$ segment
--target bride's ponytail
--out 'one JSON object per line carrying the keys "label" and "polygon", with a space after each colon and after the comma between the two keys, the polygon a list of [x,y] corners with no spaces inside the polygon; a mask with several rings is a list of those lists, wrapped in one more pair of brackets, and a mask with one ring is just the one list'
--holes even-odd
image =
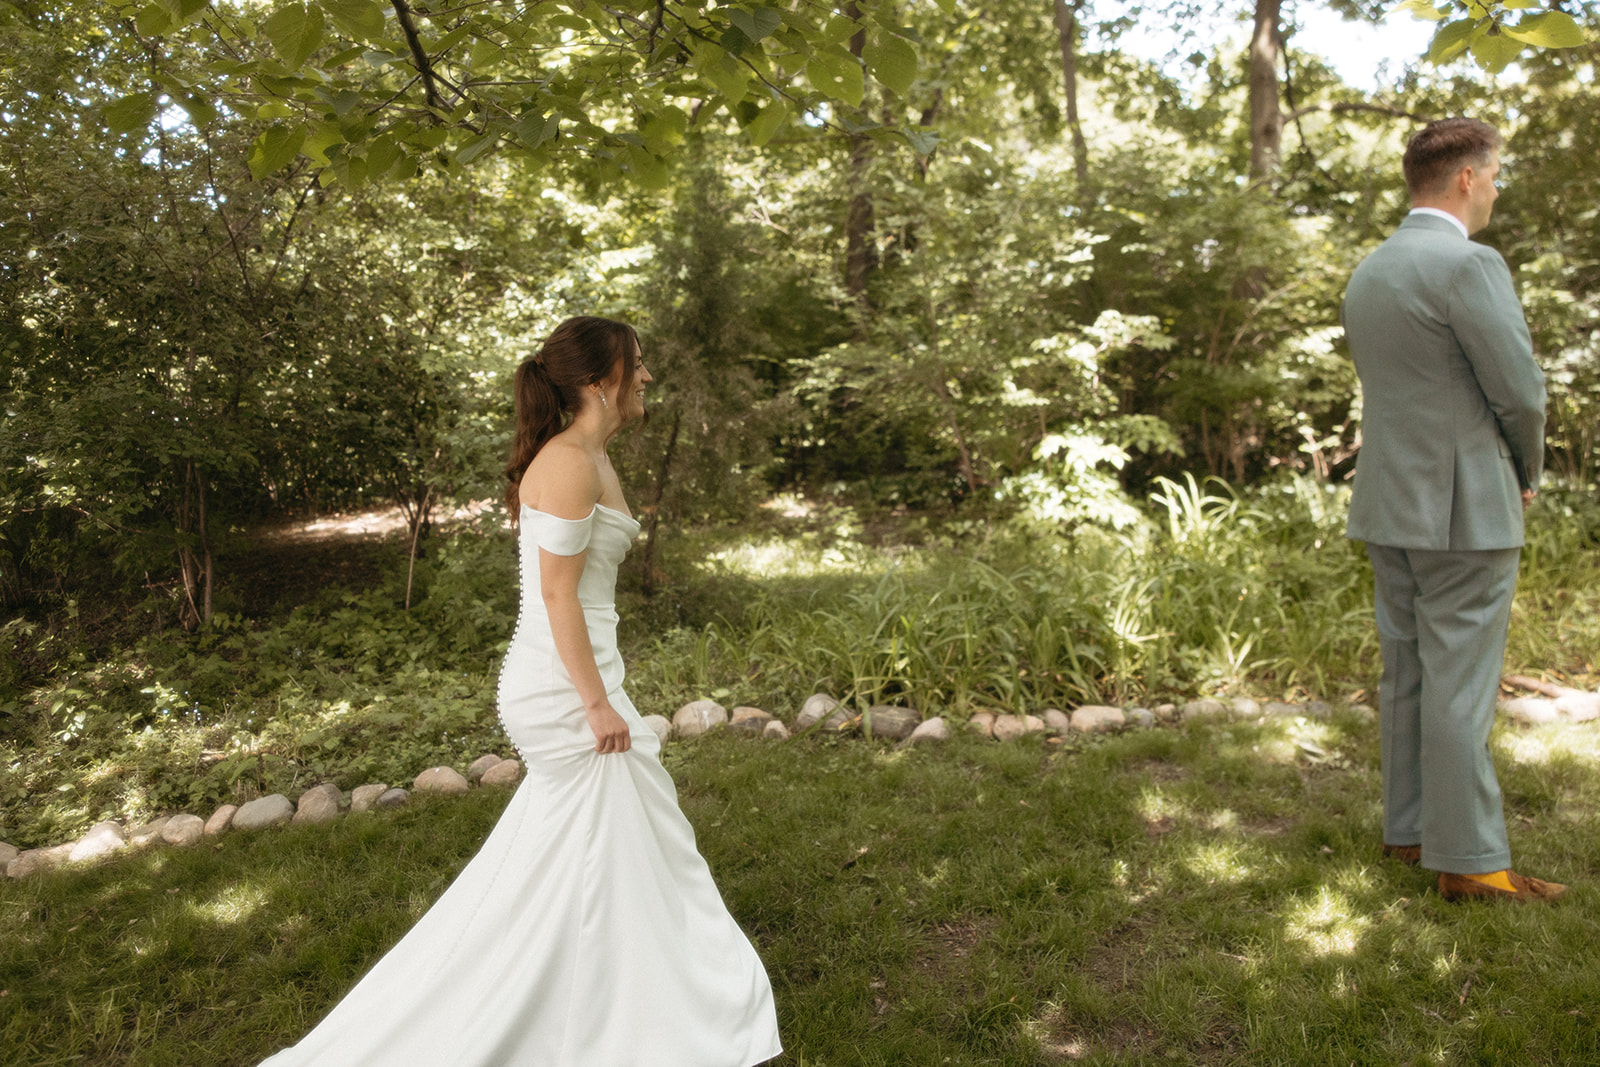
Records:
{"label": "bride's ponytail", "polygon": [[634,329],[626,324],[594,316],[580,316],[562,321],[537,352],[521,362],[514,375],[515,422],[510,456],[504,471],[508,480],[505,501],[515,524],[520,514],[520,481],[534,457],[549,439],[561,431],[580,406],[580,389],[607,378],[621,360],[623,372],[620,395],[631,393],[638,339]]}

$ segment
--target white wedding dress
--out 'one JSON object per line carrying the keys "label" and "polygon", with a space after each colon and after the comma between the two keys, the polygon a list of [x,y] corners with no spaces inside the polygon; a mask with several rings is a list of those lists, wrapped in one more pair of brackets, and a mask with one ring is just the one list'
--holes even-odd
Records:
{"label": "white wedding dress", "polygon": [[[615,583],[619,564],[640,527],[631,517],[598,504],[588,518],[573,522],[522,507],[520,530],[522,605],[499,682],[501,722],[525,761],[526,776],[478,854],[421,920],[299,1044],[266,1060],[270,1067],[750,1067],[781,1052],[770,982],[751,943],[727,911],[677,803],[675,785],[658,760],[659,743],[622,690],[623,667],[616,645]],[[598,755],[578,696],[556,652],[540,593],[538,550],[565,555],[588,551],[578,590],[600,672],[614,707],[630,724],[632,747],[627,753]]]}

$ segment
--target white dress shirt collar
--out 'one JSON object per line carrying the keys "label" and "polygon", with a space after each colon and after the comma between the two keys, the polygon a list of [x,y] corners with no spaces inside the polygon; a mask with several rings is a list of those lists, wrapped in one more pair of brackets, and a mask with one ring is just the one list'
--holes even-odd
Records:
{"label": "white dress shirt collar", "polygon": [[1421,214],[1435,216],[1447,220],[1454,225],[1464,238],[1469,238],[1469,234],[1466,226],[1460,219],[1449,213],[1439,209],[1428,207],[1415,207],[1410,210],[1410,215],[1416,215]]}

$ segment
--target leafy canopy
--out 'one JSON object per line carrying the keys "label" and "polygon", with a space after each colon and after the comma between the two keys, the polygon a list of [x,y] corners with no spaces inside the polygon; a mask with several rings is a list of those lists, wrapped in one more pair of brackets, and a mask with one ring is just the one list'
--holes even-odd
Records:
{"label": "leafy canopy", "polygon": [[[108,104],[102,115],[113,132],[137,132],[156,120],[162,98],[183,108],[198,126],[226,112],[269,121],[250,149],[250,170],[259,180],[304,156],[321,169],[324,185],[409,177],[431,161],[448,171],[497,151],[517,154],[536,166],[559,162],[602,180],[624,175],[654,189],[667,183],[666,159],[691,127],[724,109],[751,145],[764,146],[787,127],[805,131],[833,125],[885,139],[904,137],[921,153],[937,143],[928,130],[897,129],[892,118],[873,119],[860,112],[868,76],[901,98],[919,75],[917,33],[895,21],[905,6],[870,0],[839,7],[810,0],[784,4],[573,0],[533,4],[494,0],[465,4],[438,0],[288,0],[210,4],[201,0],[111,0],[116,15],[149,46],[153,85]],[[955,0],[937,0],[948,12]]]}

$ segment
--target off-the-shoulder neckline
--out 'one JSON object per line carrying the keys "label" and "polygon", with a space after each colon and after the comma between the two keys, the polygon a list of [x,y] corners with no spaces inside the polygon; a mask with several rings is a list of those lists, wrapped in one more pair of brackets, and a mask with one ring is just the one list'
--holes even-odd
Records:
{"label": "off-the-shoulder neckline", "polygon": [[520,502],[521,508],[538,515],[564,522],[585,522],[592,518],[596,511],[605,511],[635,525],[640,525],[637,519],[630,515],[617,509],[596,502],[590,514],[580,519],[568,519],[532,507],[524,502]]}

